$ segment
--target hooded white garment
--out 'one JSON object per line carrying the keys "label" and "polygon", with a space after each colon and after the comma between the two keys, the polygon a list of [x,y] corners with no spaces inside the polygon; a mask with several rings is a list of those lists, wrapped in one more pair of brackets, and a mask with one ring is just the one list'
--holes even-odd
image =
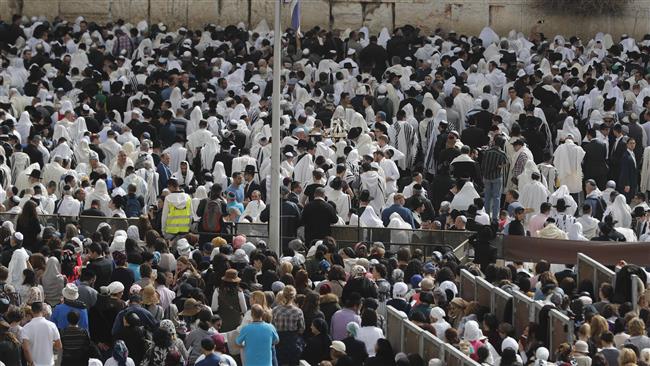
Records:
{"label": "hooded white garment", "polygon": [[180,108],[181,108],[182,96],[181,91],[179,87],[174,87],[170,95],[169,100],[171,104],[171,109],[173,114],[175,115],[176,111]]}
{"label": "hooded white garment", "polygon": [[9,276],[7,280],[7,284],[13,285],[15,289],[19,289],[23,283],[24,278],[23,271],[28,268],[27,264],[29,256],[26,250],[22,247],[13,252],[8,267]]}
{"label": "hooded white garment", "polygon": [[631,210],[629,206],[626,202],[626,199],[624,195],[618,195],[615,199],[613,203],[605,210],[604,217],[610,214],[616,222],[615,227],[620,228],[630,228],[632,223]]}
{"label": "hooded white garment", "polygon": [[159,173],[153,168],[153,164],[151,169],[147,169],[145,164],[145,167],[138,169],[136,173],[145,183],[147,188],[146,193],[144,197],[145,203],[145,208],[156,204],[159,190],[158,187],[159,177]]}
{"label": "hooded white garment", "polygon": [[66,174],[67,170],[60,165],[59,162],[53,161],[44,165],[42,173],[43,180],[47,185],[51,180],[58,184],[61,180],[64,175]]}
{"label": "hooded white garment", "polygon": [[329,202],[333,202],[336,206],[338,216],[340,216],[344,221],[348,221],[349,212],[351,204],[350,196],[342,191],[341,189],[335,190],[331,189],[328,184],[327,189],[327,197]]}
{"label": "hooded white garment", "polygon": [[375,212],[379,213],[383,208],[385,204],[386,188],[386,183],[384,178],[376,171],[371,170],[361,174],[360,178],[361,180],[361,189],[367,189],[369,192],[372,199],[369,204],[374,208]]}
{"label": "hooded white garment", "polygon": [[536,181],[532,181],[523,187],[520,191],[520,196],[519,200],[523,207],[533,209],[535,214],[539,214],[541,204],[548,201],[550,193],[547,188],[543,183],[538,180],[534,180]]}
{"label": "hooded white garment", "polygon": [[246,206],[244,211],[241,216],[243,217],[249,216],[254,220],[251,222],[259,222],[259,217],[264,209],[266,208],[266,204],[260,199],[258,200],[251,200]]}
{"label": "hooded white garment", "polygon": [[474,100],[469,94],[460,92],[454,99],[453,108],[460,114],[460,119],[459,126],[450,126],[451,129],[455,129],[459,132],[462,132],[464,130],[466,121],[467,114],[472,108],[474,104]]}
{"label": "hooded white garment", "polygon": [[33,125],[30,119],[29,112],[25,111],[21,113],[21,114],[18,122],[15,127],[21,137],[21,142],[26,143],[28,139],[32,125]]}
{"label": "hooded white garment", "polygon": [[190,169],[191,165],[185,160],[180,163],[185,163],[187,168],[186,173],[184,174],[182,173],[180,165],[178,170],[172,174],[172,178],[176,179],[178,182],[179,186],[180,186],[184,185],[189,186],[192,181],[194,177],[194,172]]}
{"label": "hooded white garment", "polygon": [[570,135],[573,137],[573,141],[583,141],[579,129],[575,125],[573,117],[569,116],[564,120],[563,128],[557,131],[556,144],[559,144],[559,141],[565,139]]}
{"label": "hooded white garment", "polygon": [[194,221],[198,221],[202,218],[201,217],[197,215],[196,211],[198,207],[200,202],[204,199],[208,198],[207,191],[205,186],[201,185],[196,188],[196,190],[193,195],[192,200],[192,207],[193,211],[192,212]]}
{"label": "hooded white garment", "polygon": [[207,141],[206,141],[201,150],[201,163],[202,169],[208,170],[208,171],[212,170],[215,157],[220,151],[219,139],[215,136],[213,136]]}
{"label": "hooded white garment", "polygon": [[[564,199],[567,208],[564,213],[573,215],[576,211],[577,207],[577,204],[574,199],[570,194],[568,189],[566,185],[561,185],[556,191],[552,193],[549,199],[549,203],[553,206],[557,205],[557,200],[561,198]],[[554,216],[557,212],[555,208],[551,208],[551,216]]]}
{"label": "hooded white garment", "polygon": [[223,189],[225,190],[228,186],[229,177],[226,175],[225,168],[223,162],[219,161],[217,161],[214,166],[213,172],[212,172],[214,184],[220,184]]}
{"label": "hooded white garment", "polygon": [[533,181],[532,176],[531,178],[532,173],[539,173],[543,184],[547,187],[547,183],[545,179],[541,174],[537,165],[536,166],[534,162],[531,158],[531,160],[527,160],[524,166],[524,171],[517,177],[518,181],[517,185],[520,192],[525,187]]}
{"label": "hooded white garment", "polygon": [[111,217],[111,208],[110,210],[109,205],[111,198],[108,193],[106,184],[103,179],[98,179],[95,184],[93,191],[86,196],[85,205],[86,208],[90,208],[93,200],[100,200],[100,209],[107,217]]}
{"label": "hooded white garment", "polygon": [[[365,208],[363,213],[358,219],[359,226],[364,227],[369,227],[384,228],[382,221],[375,212],[374,208],[370,205]],[[352,225],[352,219],[350,224]],[[409,227],[410,229],[410,224]]]}
{"label": "hooded white garment", "polygon": [[27,170],[30,165],[30,160],[29,156],[25,153],[20,151],[21,152],[14,152],[9,159],[11,164],[11,172],[12,184],[16,185],[18,181],[22,174],[21,173]]}
{"label": "hooded white garment", "polygon": [[391,37],[387,28],[383,27],[378,37],[377,42],[378,45],[383,47],[386,48],[388,42],[391,38]]}
{"label": "hooded white garment", "polygon": [[488,47],[490,44],[499,42],[499,37],[498,35],[492,28],[488,27],[484,27],[480,33],[478,38],[482,41],[483,47]]}
{"label": "hooded white garment", "polygon": [[181,161],[187,160],[187,149],[177,142],[162,152],[170,154],[170,160],[169,169],[174,172],[179,170]]}
{"label": "hooded white garment", "polygon": [[[40,167],[38,163],[30,164],[26,169],[16,172],[17,176],[16,180],[15,185],[19,192],[25,189],[30,188],[37,184],[29,183],[29,177],[30,173],[34,170],[40,170]],[[45,191],[44,187],[42,191]]]}
{"label": "hooded white garment", "polygon": [[554,164],[557,170],[559,181],[561,185],[566,185],[570,193],[578,193],[582,191],[582,163],[585,153],[582,148],[574,143],[574,140],[567,138],[563,144],[557,147],[554,156]]}
{"label": "hooded white garment", "polygon": [[457,209],[455,210],[463,211],[467,210],[470,205],[474,204],[474,199],[480,197],[475,188],[472,182],[466,182],[458,193],[454,197],[451,203],[450,207],[452,210]]}
{"label": "hooded white garment", "polygon": [[573,240],[586,241],[588,240],[583,234],[582,224],[578,222],[573,223],[575,224],[569,226],[568,229],[567,235],[569,240]]}
{"label": "hooded white garment", "polygon": [[[391,243],[400,244],[406,244],[411,242],[411,232],[412,228],[410,224],[405,222],[403,218],[396,211],[389,216],[390,221],[387,227],[395,230],[390,230]],[[396,251],[399,247],[398,245],[391,245],[391,251],[394,250]]]}

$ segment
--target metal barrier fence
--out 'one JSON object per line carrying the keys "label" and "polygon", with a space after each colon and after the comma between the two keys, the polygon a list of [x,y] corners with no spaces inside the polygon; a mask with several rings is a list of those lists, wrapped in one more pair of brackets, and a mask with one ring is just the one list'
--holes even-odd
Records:
{"label": "metal barrier fence", "polygon": [[597,299],[599,288],[602,283],[607,282],[614,286],[615,284],[615,272],[611,270],[602,264],[588,256],[582,253],[578,253],[577,258],[577,283],[580,284],[586,280],[591,282],[593,287],[593,296]]}
{"label": "metal barrier fence", "polygon": [[549,350],[557,350],[560,345],[565,342],[572,345],[574,333],[574,322],[566,315],[555,309],[549,311]]}
{"label": "metal barrier fence", "polygon": [[[66,224],[73,224],[79,227],[80,231],[85,237],[97,231],[97,227],[102,223],[108,223],[113,233],[117,230],[125,230],[132,225],[137,225],[139,219],[135,218],[114,218],[91,216],[71,216],[49,215],[38,215],[39,223],[44,226],[51,226],[60,232],[64,232]],[[18,214],[5,213],[0,213],[0,220],[5,221],[11,221],[15,227],[18,216]]]}
{"label": "metal barrier fence", "polygon": [[479,366],[479,364],[456,348],[449,344],[445,344],[442,340],[421,328],[407,319],[405,314],[397,310],[391,306],[388,306],[386,316],[387,328],[386,337],[393,347],[395,352],[414,353],[419,354],[423,359],[426,365],[432,359],[437,358],[443,360],[447,366]]}

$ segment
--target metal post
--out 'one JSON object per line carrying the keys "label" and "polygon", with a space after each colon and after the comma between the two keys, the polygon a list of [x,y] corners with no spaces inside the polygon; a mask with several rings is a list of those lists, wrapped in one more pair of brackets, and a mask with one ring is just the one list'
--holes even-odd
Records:
{"label": "metal post", "polygon": [[272,146],[270,208],[269,241],[270,248],[281,255],[280,210],[281,201],[280,196],[280,183],[279,179],[280,173],[280,119],[281,115],[280,106],[280,76],[282,67],[281,56],[281,12],[282,0],[275,0],[274,38],[273,69],[272,121]]}

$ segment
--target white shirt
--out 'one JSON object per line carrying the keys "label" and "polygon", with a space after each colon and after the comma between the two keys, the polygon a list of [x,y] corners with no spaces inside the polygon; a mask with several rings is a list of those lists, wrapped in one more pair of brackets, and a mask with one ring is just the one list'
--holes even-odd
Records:
{"label": "white shirt", "polygon": [[54,365],[53,343],[57,340],[60,340],[60,335],[56,325],[52,322],[42,317],[35,317],[22,328],[22,340],[27,340],[29,343],[31,356],[35,366],[50,366]]}
{"label": "white shirt", "polygon": [[375,346],[378,339],[384,338],[383,332],[380,328],[371,326],[365,326],[359,328],[356,339],[364,342],[368,355],[371,357],[375,356]]}
{"label": "white shirt", "polygon": [[[112,357],[111,356],[104,364],[104,366],[118,366],[118,364],[116,360]],[[129,366],[135,366],[135,364],[133,360],[129,357],[127,359],[126,365]]]}

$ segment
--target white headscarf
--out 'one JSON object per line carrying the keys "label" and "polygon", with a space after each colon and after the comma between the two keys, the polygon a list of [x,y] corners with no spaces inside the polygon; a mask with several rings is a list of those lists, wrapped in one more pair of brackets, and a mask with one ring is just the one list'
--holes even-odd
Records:
{"label": "white headscarf", "polygon": [[[178,182],[179,186],[186,185],[188,185],[192,180],[194,176],[194,172],[190,169],[190,164],[185,160],[183,160],[179,165],[179,170],[172,174],[172,178],[175,178]],[[181,165],[184,163],[186,164],[187,168],[185,176],[183,174],[181,169]]]}

